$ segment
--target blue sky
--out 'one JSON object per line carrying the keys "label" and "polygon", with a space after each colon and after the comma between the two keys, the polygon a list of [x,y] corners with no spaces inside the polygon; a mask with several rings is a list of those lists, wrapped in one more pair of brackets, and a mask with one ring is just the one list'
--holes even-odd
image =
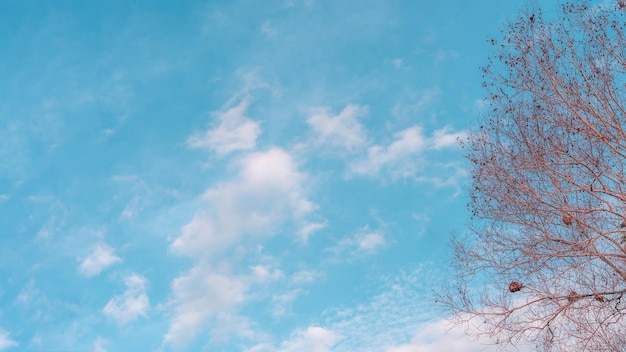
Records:
{"label": "blue sky", "polygon": [[0,3],[0,351],[246,351],[250,352],[329,351],[484,351],[484,345],[469,342],[459,329],[447,330],[446,313],[433,304],[433,293],[447,277],[448,241],[451,232],[463,232],[468,216],[463,188],[467,181],[465,165],[455,139],[466,134],[482,108],[479,67],[491,53],[486,39],[497,34],[505,19],[516,15],[520,2],[499,0],[377,1],[270,0],[266,1],[7,1]]}

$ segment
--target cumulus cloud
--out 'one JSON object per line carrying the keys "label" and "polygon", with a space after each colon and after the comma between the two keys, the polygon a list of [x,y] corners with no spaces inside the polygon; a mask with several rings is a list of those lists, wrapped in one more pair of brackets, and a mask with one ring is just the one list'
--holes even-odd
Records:
{"label": "cumulus cloud", "polygon": [[320,108],[312,109],[312,115],[306,120],[315,134],[317,144],[329,147],[337,148],[338,147],[347,150],[352,151],[364,145],[367,138],[366,133],[362,125],[359,121],[359,117],[364,116],[368,111],[367,107],[356,105],[348,105],[337,115],[333,115],[325,108]]}
{"label": "cumulus cloud", "polygon": [[191,222],[183,227],[181,233],[173,242],[171,247],[174,252],[198,258],[208,256],[235,243],[244,235],[253,236],[271,235],[286,218],[300,218],[314,210],[316,206],[306,198],[302,184],[305,178],[297,169],[290,155],[281,149],[275,148],[265,152],[254,153],[244,157],[237,163],[239,174],[235,181],[223,183],[215,188],[208,190],[203,196],[208,204],[207,208],[196,213]]}
{"label": "cumulus cloud", "polygon": [[106,268],[123,260],[119,257],[115,256],[113,248],[102,242],[96,245],[92,253],[82,261],[78,269],[81,274],[87,277],[91,277],[97,275]]}
{"label": "cumulus cloud", "polygon": [[14,347],[18,346],[18,343],[10,338],[9,333],[5,330],[1,328],[0,329],[0,351],[3,351],[12,347]]}
{"label": "cumulus cloud", "polygon": [[282,342],[278,352],[299,352],[303,351],[312,352],[329,352],[334,345],[341,340],[341,336],[330,330],[321,327],[311,326],[304,330],[298,331],[293,334],[290,340]]}
{"label": "cumulus cloud", "polygon": [[147,280],[143,277],[136,274],[128,275],[124,280],[126,287],[124,294],[113,297],[106,305],[103,309],[103,313],[120,324],[125,325],[141,316],[145,316],[150,306],[149,299],[146,293]]}
{"label": "cumulus cloud", "polygon": [[214,127],[209,129],[205,133],[195,134],[188,138],[187,144],[192,148],[208,149],[214,151],[218,156],[223,156],[233,152],[253,149],[256,144],[256,140],[261,131],[260,124],[246,117],[245,113],[250,103],[250,99],[241,99],[238,105],[228,108],[224,111],[215,112],[213,115],[218,122]]}
{"label": "cumulus cloud", "polygon": [[246,293],[252,285],[262,285],[284,277],[283,273],[266,265],[251,266],[249,274],[243,275],[237,274],[226,268],[216,268],[210,264],[221,256],[227,255],[230,248],[242,243],[253,243],[256,238],[273,235],[280,230],[280,225],[289,220],[297,223],[317,207],[306,198],[304,186],[305,175],[299,172],[290,155],[282,149],[274,148],[264,152],[251,153],[235,161],[233,165],[238,171],[232,181],[222,183],[206,191],[203,197],[207,207],[198,211],[187,225],[183,226],[179,235],[171,244],[171,250],[175,253],[191,257],[198,261],[192,269],[174,280],[172,284],[172,298],[169,304],[174,314],[164,341],[175,348],[182,348],[208,324],[218,325],[215,320],[227,315],[233,316],[236,307],[248,300]]}

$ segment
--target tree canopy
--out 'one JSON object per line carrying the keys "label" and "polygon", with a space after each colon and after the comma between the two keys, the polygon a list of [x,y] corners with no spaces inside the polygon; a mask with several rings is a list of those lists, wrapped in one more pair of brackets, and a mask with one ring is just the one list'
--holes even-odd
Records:
{"label": "tree canopy", "polygon": [[485,335],[503,346],[532,342],[549,351],[626,351],[626,94],[626,1],[595,3],[587,1],[564,2],[557,14],[544,14],[539,7],[529,7],[503,29],[501,38],[490,40],[496,52],[483,69],[486,111],[463,144],[470,166],[469,206],[472,216],[469,233],[453,239],[457,279],[443,295],[443,300],[460,321],[472,322],[469,334]]}

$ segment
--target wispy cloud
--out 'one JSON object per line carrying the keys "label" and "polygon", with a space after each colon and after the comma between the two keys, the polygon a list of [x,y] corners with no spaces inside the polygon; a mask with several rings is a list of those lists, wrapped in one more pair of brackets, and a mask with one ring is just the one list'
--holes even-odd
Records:
{"label": "wispy cloud", "polygon": [[246,292],[250,283],[245,277],[222,273],[210,267],[202,266],[196,266],[187,273],[175,279],[172,284],[172,289],[174,296],[172,303],[174,307],[174,315],[167,333],[164,338],[164,342],[176,348],[183,348],[190,341],[216,316],[230,312],[237,305],[245,301],[246,297]]}
{"label": "wispy cloud", "polygon": [[329,148],[340,148],[344,150],[353,151],[366,143],[367,137],[366,131],[359,120],[359,118],[367,114],[368,110],[366,106],[352,105],[346,106],[339,114],[334,115],[326,108],[317,108],[311,109],[311,115],[307,120],[315,135],[315,144]]}
{"label": "wispy cloud", "polygon": [[451,126],[446,126],[433,132],[431,137],[425,137],[422,127],[416,125],[395,133],[392,142],[387,145],[374,145],[368,148],[366,157],[353,161],[348,168],[348,176],[355,175],[373,177],[379,176],[384,173],[395,179],[402,178],[413,178],[418,179],[422,177],[420,171],[433,166],[430,155],[426,152],[438,151],[458,146],[458,139],[462,139],[467,133],[463,131],[454,131]]}
{"label": "wispy cloud", "polygon": [[299,352],[303,351],[314,352],[330,352],[332,347],[339,341],[341,340],[341,336],[333,331],[321,327],[311,326],[304,330],[295,332],[289,340],[282,342],[278,352]]}
{"label": "wispy cloud", "polygon": [[[383,352],[437,352],[441,351],[470,352],[493,352],[502,351],[501,347],[493,345],[485,339],[473,340],[466,335],[462,327],[451,325],[449,321],[444,319],[440,319],[424,323],[419,326],[410,342],[388,347]],[[527,352],[536,351],[535,347],[528,345],[518,345],[516,351],[521,352]]]}
{"label": "wispy cloud", "polygon": [[326,250],[335,254],[331,261],[343,260],[347,260],[349,261],[364,256],[374,254],[381,248],[385,246],[387,242],[381,230],[371,231],[368,226],[364,226],[351,236],[343,239],[335,246]]}
{"label": "wispy cloud", "polygon": [[95,276],[108,267],[116,263],[122,262],[122,258],[114,255],[114,249],[103,242],[96,243],[96,245],[91,254],[82,261],[77,270],[83,275],[87,277]]}
{"label": "wispy cloud", "polygon": [[250,98],[244,98],[236,106],[227,106],[224,110],[213,113],[214,118],[217,120],[217,124],[203,133],[195,134],[188,138],[187,143],[191,148],[196,148],[207,149],[213,151],[218,155],[223,156],[233,152],[253,149],[256,144],[256,140],[261,131],[260,123],[252,120],[245,116],[245,113],[250,104]]}
{"label": "wispy cloud", "polygon": [[455,132],[451,126],[445,126],[444,128],[434,131],[432,136],[429,140],[429,144],[431,149],[439,150],[447,148],[458,147],[459,145],[459,140],[461,140],[467,136],[467,131],[457,131]]}
{"label": "wispy cloud", "polygon": [[150,305],[148,296],[146,292],[147,286],[147,280],[143,277],[134,273],[124,278],[126,288],[124,294],[113,297],[106,305],[103,309],[103,314],[123,325],[127,324],[141,316],[146,316],[148,310]]}
{"label": "wispy cloud", "polygon": [[107,352],[106,347],[106,346],[108,343],[109,342],[105,339],[99,336],[98,336],[94,342],[92,347],[91,352]]}
{"label": "wispy cloud", "polygon": [[310,236],[316,232],[326,227],[327,226],[327,222],[310,222],[312,223],[308,223],[301,228],[299,232],[300,239],[301,239],[303,243],[307,243]]}
{"label": "wispy cloud", "polygon": [[421,153],[427,146],[426,138],[424,137],[422,128],[418,126],[414,126],[403,130],[394,134],[394,140],[388,146],[376,145],[369,147],[366,158],[355,162],[349,167],[349,173],[358,175],[375,176],[379,174],[383,169],[388,169],[394,178],[408,177],[415,174],[418,166],[417,159]]}
{"label": "wispy cloud", "polygon": [[17,342],[11,339],[9,333],[5,330],[1,328],[0,329],[0,351],[3,351],[12,347],[14,347],[19,346]]}

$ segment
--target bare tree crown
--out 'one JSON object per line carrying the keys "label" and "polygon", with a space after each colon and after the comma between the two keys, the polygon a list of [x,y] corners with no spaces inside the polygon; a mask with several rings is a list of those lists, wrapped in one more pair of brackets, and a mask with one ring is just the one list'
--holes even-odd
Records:
{"label": "bare tree crown", "polygon": [[513,345],[530,341],[550,351],[626,351],[626,37],[626,0],[591,5],[590,1],[574,1],[563,4],[559,13],[548,18],[537,8],[529,9],[516,20],[507,25],[500,40],[491,40],[496,52],[483,70],[488,110],[468,139],[462,142],[471,165],[470,208],[472,212],[471,234],[453,240],[459,287],[450,287],[442,299],[460,321],[472,321],[477,327],[468,332],[490,337],[493,342]]}

